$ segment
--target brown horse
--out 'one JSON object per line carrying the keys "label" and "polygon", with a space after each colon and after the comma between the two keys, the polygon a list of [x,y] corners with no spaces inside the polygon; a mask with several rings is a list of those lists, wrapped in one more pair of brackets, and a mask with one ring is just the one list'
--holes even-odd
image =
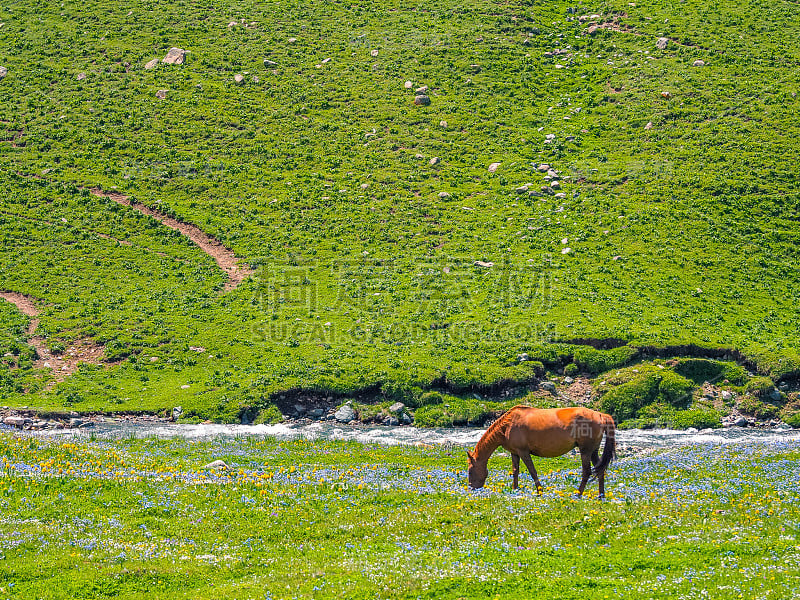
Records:
{"label": "brown horse", "polygon": [[[542,489],[531,455],[542,457],[558,457],[576,447],[580,450],[582,462],[582,479],[576,496],[581,496],[591,475],[597,476],[600,499],[604,498],[604,475],[615,454],[615,426],[612,416],[582,407],[539,409],[517,405],[510,409],[491,425],[478,442],[473,452],[466,451],[469,459],[468,478],[470,488],[482,488],[488,475],[487,463],[493,452],[501,446],[511,454],[513,469],[513,490],[518,488],[519,464],[521,459],[531,475],[540,494]],[[597,455],[604,433],[606,438],[602,456]]]}

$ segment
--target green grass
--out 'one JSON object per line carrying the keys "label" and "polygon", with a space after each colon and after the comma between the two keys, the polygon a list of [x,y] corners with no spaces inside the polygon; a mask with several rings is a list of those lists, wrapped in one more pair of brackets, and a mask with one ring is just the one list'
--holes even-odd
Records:
{"label": "green grass", "polygon": [[[722,447],[692,446],[619,459],[609,470],[610,501],[597,502],[595,487],[582,502],[570,498],[580,476],[577,456],[535,461],[546,489],[537,496],[527,475],[519,492],[511,492],[508,456],[492,457],[487,490],[467,491],[463,449],[364,446],[340,442],[281,442],[260,438],[219,439],[214,441],[102,439],[45,440],[5,434],[0,439],[3,467],[0,485],[2,556],[0,587],[8,598],[327,598],[437,598],[538,597],[545,593],[559,597],[670,598],[707,593],[721,599],[787,597],[799,589],[797,451],[796,445],[733,444]],[[223,459],[232,470],[213,473],[201,467],[209,461]]]}
{"label": "green grass", "polygon": [[[197,417],[234,421],[247,409],[270,406],[286,390],[306,389],[341,397],[435,389],[468,396],[537,377],[517,364],[517,355],[598,373],[625,365],[637,348],[722,357],[726,348],[768,378],[793,377],[800,367],[797,340],[798,185],[797,7],[787,4],[607,2],[588,9],[629,28],[629,32],[602,29],[590,36],[564,3],[385,2],[379,7],[360,3],[224,2],[213,5],[71,2],[43,4],[24,0],[0,8],[0,64],[8,68],[0,92],[0,287],[41,299],[40,333],[53,345],[88,337],[105,346],[108,365],[86,368],[49,390],[47,372],[1,367],[0,392],[4,404],[76,410],[164,410],[178,404]],[[93,186],[118,190],[151,207],[195,224],[231,248],[258,273],[223,295],[224,275],[196,246],[151,219],[84,190]],[[25,356],[24,318],[0,306],[0,346]],[[519,185],[543,186],[542,162],[562,172],[560,197],[517,195]],[[174,45],[190,51],[184,66],[143,67]],[[404,81],[430,86],[431,106],[417,107]],[[558,344],[611,339],[610,354]],[[654,46],[661,35],[673,39],[664,51]],[[243,18],[254,27],[228,25]]]}

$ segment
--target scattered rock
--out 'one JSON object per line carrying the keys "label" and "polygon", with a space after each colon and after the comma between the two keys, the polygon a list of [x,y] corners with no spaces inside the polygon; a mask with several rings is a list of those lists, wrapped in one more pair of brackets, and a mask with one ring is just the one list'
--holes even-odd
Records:
{"label": "scattered rock", "polygon": [[172,419],[176,421],[180,418],[183,413],[183,410],[181,406],[177,406],[173,408],[172,413]]}
{"label": "scattered rock", "polygon": [[405,81],[404,86],[407,89],[411,89],[413,86],[413,82],[409,81]]}
{"label": "scattered rock", "polygon": [[429,164],[432,166],[434,166],[440,163],[440,158],[438,157],[434,157],[430,159]]}
{"label": "scattered rock", "polygon": [[724,390],[721,392],[721,396],[724,402],[732,401],[733,395],[730,391]]}
{"label": "scattered rock", "polygon": [[86,74],[82,72],[82,73],[77,74],[76,79],[79,81],[83,80],[86,78]]}
{"label": "scattered rock", "polygon": [[664,50],[667,46],[669,42],[669,39],[665,37],[661,37],[657,39],[656,44],[656,48],[660,50]]}
{"label": "scattered rock", "polygon": [[653,125],[652,122],[648,122],[644,127],[645,130],[649,130],[652,129]]}
{"label": "scattered rock", "polygon": [[447,121],[443,120],[439,122],[441,127],[446,129],[448,126],[448,125]]}
{"label": "scattered rock", "polygon": [[516,187],[515,191],[518,195],[522,195],[528,192],[530,186],[526,185],[522,185],[524,186]]}
{"label": "scattered rock", "polygon": [[295,412],[299,414],[304,414],[307,410],[305,406],[300,404],[295,404],[293,408],[294,408]]}
{"label": "scattered rock", "polygon": [[265,67],[270,68],[274,68],[278,66],[278,63],[274,61],[268,59],[264,59],[263,63]]}
{"label": "scattered rock", "polygon": [[76,428],[80,427],[84,424],[84,420],[77,418],[71,418],[69,421],[68,426],[71,428]]}
{"label": "scattered rock", "polygon": [[379,55],[379,51],[376,49],[372,49],[374,50],[371,50],[370,54],[372,57],[376,57]]}
{"label": "scattered rock", "polygon": [[438,193],[438,197],[442,199],[450,198],[451,194],[445,191],[442,191]]}
{"label": "scattered rock", "polygon": [[310,417],[318,419],[323,417],[325,413],[325,410],[321,408],[316,408],[308,411],[308,413],[307,413]]}
{"label": "scattered rock", "polygon": [[561,185],[559,181],[555,180],[550,182],[550,187],[553,189],[560,189],[561,187]]}
{"label": "scattered rock", "polygon": [[162,59],[162,63],[169,64],[183,65],[187,52],[183,49],[172,47],[168,52],[166,56]]}
{"label": "scattered rock", "polygon": [[6,77],[6,76],[8,72],[7,68],[5,67],[0,66],[0,80],[1,80]]}
{"label": "scattered rock", "polygon": [[26,425],[30,425],[31,421],[29,418],[20,416],[9,416],[3,419],[3,423],[9,426],[16,427],[22,430]]}
{"label": "scattered rock", "polygon": [[537,168],[538,171],[541,172],[547,172],[551,169],[550,165],[546,164],[540,164]]}
{"label": "scattered rock", "polygon": [[703,60],[697,59],[699,60],[696,60],[692,63],[694,67],[700,67],[705,66],[705,62]]}
{"label": "scattered rock", "polygon": [[334,414],[334,418],[339,422],[348,423],[356,418],[356,414],[352,407],[346,404],[337,410]]}
{"label": "scattered rock", "polygon": [[403,412],[400,418],[401,423],[408,425],[412,424],[413,422],[413,417],[406,412]]}
{"label": "scattered rock", "polygon": [[395,414],[397,414],[403,412],[406,408],[404,404],[400,402],[396,402],[389,407],[389,411]]}
{"label": "scattered rock", "polygon": [[217,469],[228,470],[231,468],[222,460],[216,460],[207,464],[202,467],[204,469]]}
{"label": "scattered rock", "polygon": [[568,376],[567,375],[564,379],[564,383],[568,385],[574,383],[574,379],[572,377]]}
{"label": "scattered rock", "polygon": [[773,402],[777,402],[781,400],[781,393],[778,389],[773,389],[769,394],[769,399],[773,401]]}
{"label": "scattered rock", "polygon": [[480,267],[489,268],[493,267],[494,263],[492,262],[486,262],[478,260],[474,262],[474,265]]}
{"label": "scattered rock", "polygon": [[415,91],[416,94],[425,94],[428,92],[429,88],[427,85],[417,88]]}
{"label": "scattered rock", "polygon": [[740,416],[732,423],[736,426],[744,427],[748,426],[749,422],[744,416]]}
{"label": "scattered rock", "polygon": [[495,173],[501,164],[500,162],[493,162],[495,163],[491,163],[488,167],[488,171],[491,173]]}
{"label": "scattered rock", "polygon": [[414,104],[420,106],[428,106],[431,104],[431,100],[429,96],[422,94],[415,96],[414,100]]}
{"label": "scattered rock", "polygon": [[154,68],[158,65],[159,61],[157,58],[151,60],[144,65],[145,70],[150,70]]}
{"label": "scattered rock", "polygon": [[244,76],[240,74],[236,74],[235,76],[234,74],[234,82],[238,85],[242,85],[244,82]]}
{"label": "scattered rock", "polygon": [[523,353],[518,355],[518,361],[521,362],[525,362],[529,360],[529,356],[528,353]]}
{"label": "scattered rock", "polygon": [[543,390],[551,393],[552,394],[556,394],[556,387],[554,383],[549,381],[545,381],[541,383],[539,387]]}
{"label": "scattered rock", "polygon": [[598,29],[600,29],[599,25],[593,24],[588,27],[586,31],[586,34],[590,35],[594,35]]}
{"label": "scattered rock", "polygon": [[167,90],[158,90],[155,95],[157,99],[165,99],[167,95]]}

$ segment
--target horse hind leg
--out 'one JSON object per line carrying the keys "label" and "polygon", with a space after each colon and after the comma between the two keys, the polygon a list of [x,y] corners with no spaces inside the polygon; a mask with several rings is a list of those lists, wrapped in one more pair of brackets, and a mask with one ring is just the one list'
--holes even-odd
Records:
{"label": "horse hind leg", "polygon": [[531,458],[530,453],[526,452],[522,453],[521,451],[520,457],[524,463],[533,479],[535,483],[537,489],[537,493],[541,495],[543,488],[539,480],[538,475]]}
{"label": "horse hind leg", "polygon": [[[602,500],[605,498],[604,487],[604,479],[605,473],[602,473],[597,477],[598,481],[598,498]],[[600,462],[600,458],[597,449],[592,453],[591,458],[592,466],[595,467]]]}
{"label": "horse hind leg", "polygon": [[582,470],[582,476],[580,485],[576,495],[579,497],[581,497],[585,489],[587,483],[591,475],[592,471],[590,465],[593,457],[592,457],[587,453],[581,452]]}

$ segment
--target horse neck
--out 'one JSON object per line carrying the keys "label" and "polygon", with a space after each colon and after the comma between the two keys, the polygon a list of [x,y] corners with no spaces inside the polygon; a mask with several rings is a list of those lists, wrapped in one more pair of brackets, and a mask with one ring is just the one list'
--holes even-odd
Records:
{"label": "horse neck", "polygon": [[475,458],[478,463],[487,463],[492,454],[501,444],[505,437],[504,432],[502,427],[495,423],[490,428],[481,438],[475,447],[474,454]]}

